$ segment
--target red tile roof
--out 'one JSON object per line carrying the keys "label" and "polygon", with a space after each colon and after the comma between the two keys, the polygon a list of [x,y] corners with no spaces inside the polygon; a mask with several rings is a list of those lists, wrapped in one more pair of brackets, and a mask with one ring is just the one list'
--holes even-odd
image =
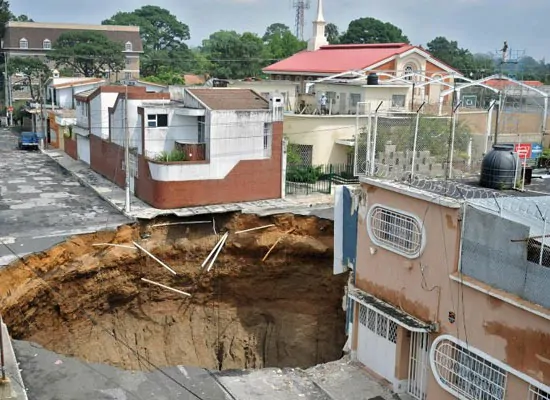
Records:
{"label": "red tile roof", "polygon": [[[514,82],[510,81],[506,79],[492,79],[485,82],[483,82],[487,85],[497,89],[500,89],[511,86],[515,86],[518,85]],[[545,85],[542,82],[538,81],[520,81],[523,83],[530,86],[535,87],[540,87]]]}
{"label": "red tile roof", "polygon": [[405,43],[388,43],[386,44],[362,44],[340,45],[332,45],[322,46],[318,51],[302,51],[286,59],[280,61],[265,68],[263,72],[292,72],[331,73],[329,74],[339,73],[351,70],[361,70],[393,56],[399,54],[403,53],[415,47]]}

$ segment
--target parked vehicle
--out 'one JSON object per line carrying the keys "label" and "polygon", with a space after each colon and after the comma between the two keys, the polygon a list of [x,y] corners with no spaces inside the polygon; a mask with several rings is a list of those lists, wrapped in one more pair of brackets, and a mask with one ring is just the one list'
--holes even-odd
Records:
{"label": "parked vehicle", "polygon": [[39,139],[37,133],[33,132],[22,132],[19,138],[18,143],[18,148],[21,149],[29,149],[38,150],[39,146]]}

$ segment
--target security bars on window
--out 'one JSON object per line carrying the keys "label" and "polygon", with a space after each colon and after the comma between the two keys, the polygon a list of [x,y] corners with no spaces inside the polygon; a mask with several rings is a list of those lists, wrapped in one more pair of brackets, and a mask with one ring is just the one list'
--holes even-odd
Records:
{"label": "security bars on window", "polygon": [[544,391],[536,387],[531,385],[529,389],[529,395],[528,400],[550,400],[550,393]]}
{"label": "security bars on window", "polygon": [[477,400],[501,400],[505,399],[506,378],[507,380],[506,371],[496,365],[461,346],[449,341],[444,341],[440,343],[435,351],[435,357],[434,362],[438,376],[444,386],[460,394],[464,399]]}
{"label": "security bars on window", "polygon": [[375,207],[371,210],[370,221],[370,228],[374,241],[384,247],[390,248],[407,256],[419,255],[422,245],[422,228],[415,218],[381,207]]}

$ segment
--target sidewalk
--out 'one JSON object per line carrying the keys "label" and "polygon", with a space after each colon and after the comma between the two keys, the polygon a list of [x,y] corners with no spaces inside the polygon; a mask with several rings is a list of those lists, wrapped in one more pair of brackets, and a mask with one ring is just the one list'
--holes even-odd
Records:
{"label": "sidewalk", "polygon": [[315,195],[290,197],[283,199],[263,200],[259,201],[195,207],[172,209],[157,209],[150,206],[133,195],[131,197],[131,209],[130,213],[125,213],[125,190],[121,188],[92,170],[84,162],[74,160],[63,151],[56,149],[43,149],[42,152],[71,174],[83,185],[93,190],[103,199],[129,218],[138,219],[153,219],[160,216],[174,215],[184,217],[240,211],[244,213],[266,215],[284,213],[293,213],[305,215],[316,215],[318,210],[322,218],[331,218],[326,211],[332,209],[333,195],[319,194]]}
{"label": "sidewalk", "polygon": [[5,324],[0,324],[0,329],[2,330],[3,340],[3,347],[6,377],[10,380],[4,384],[0,383],[0,400],[28,400],[26,391],[15,355],[7,328]]}

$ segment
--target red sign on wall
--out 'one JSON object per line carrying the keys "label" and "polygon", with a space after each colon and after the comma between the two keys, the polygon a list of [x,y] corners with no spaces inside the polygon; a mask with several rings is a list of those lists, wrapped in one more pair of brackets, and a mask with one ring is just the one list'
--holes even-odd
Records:
{"label": "red sign on wall", "polygon": [[518,155],[519,158],[524,160],[527,159],[531,159],[532,147],[531,143],[520,143],[514,145],[514,151],[519,154]]}

